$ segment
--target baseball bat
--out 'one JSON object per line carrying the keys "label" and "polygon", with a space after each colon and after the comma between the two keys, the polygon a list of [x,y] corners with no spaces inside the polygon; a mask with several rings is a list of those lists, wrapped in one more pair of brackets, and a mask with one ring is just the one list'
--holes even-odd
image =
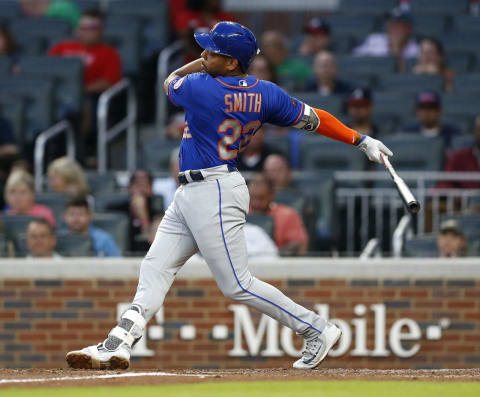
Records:
{"label": "baseball bat", "polygon": [[398,191],[401,198],[405,205],[405,206],[410,213],[416,213],[420,211],[420,204],[413,195],[408,187],[402,178],[400,178],[391,164],[387,156],[381,153],[381,158],[386,168],[390,174],[393,181]]}

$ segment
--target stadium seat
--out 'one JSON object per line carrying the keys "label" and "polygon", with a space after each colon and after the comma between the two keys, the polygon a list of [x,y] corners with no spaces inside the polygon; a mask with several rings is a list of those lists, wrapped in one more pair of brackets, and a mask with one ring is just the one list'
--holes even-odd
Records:
{"label": "stadium seat", "polygon": [[402,92],[416,93],[423,90],[442,92],[444,87],[444,81],[442,77],[438,75],[423,75],[406,73],[396,74],[384,75],[380,77],[379,86],[378,88],[384,91],[397,93]]}
{"label": "stadium seat", "polygon": [[45,79],[38,79],[15,77],[17,78],[0,79],[0,93],[17,96],[22,98],[26,101],[25,116],[25,132],[24,136],[27,140],[31,140],[36,133],[49,127],[52,123],[52,108],[53,82]]}
{"label": "stadium seat", "polygon": [[89,257],[94,255],[92,238],[90,236],[86,236],[74,234],[64,233],[58,233],[56,237],[57,237],[56,251],[62,256],[71,257]]}
{"label": "stadium seat", "polygon": [[479,113],[479,106],[477,100],[478,96],[473,93],[460,94],[452,93],[443,97],[443,112],[445,117],[448,117],[456,115],[461,115],[472,118],[476,117]]}
{"label": "stadium seat", "polygon": [[112,172],[102,173],[102,174],[95,172],[87,172],[86,176],[89,188],[91,193],[95,196],[98,194],[106,192],[106,193],[114,191],[116,187],[115,174]]}
{"label": "stadium seat", "polygon": [[453,30],[457,32],[464,32],[472,34],[480,34],[480,25],[479,21],[477,17],[470,15],[455,14],[453,20]]}
{"label": "stadium seat", "polygon": [[92,224],[97,227],[111,234],[120,250],[123,255],[127,250],[129,239],[129,218],[126,214],[112,213],[94,213]]}
{"label": "stadium seat", "polygon": [[[392,162],[395,168],[398,172],[403,171],[437,171],[443,169],[444,151],[444,144],[442,138],[431,138],[425,137],[419,134],[409,133],[403,134],[396,134],[382,138],[383,143],[393,152]],[[392,186],[391,181],[385,180],[375,181],[375,186],[380,187]],[[376,171],[385,171],[383,164],[375,164]]]}
{"label": "stadium seat", "polygon": [[289,159],[290,157],[290,142],[289,138],[287,136],[283,137],[268,137],[265,139],[265,143],[269,148],[273,149],[273,150],[281,153]]}
{"label": "stadium seat", "polygon": [[79,7],[79,9],[83,11],[84,10],[92,8],[97,9],[101,9],[101,5],[102,1],[100,0],[70,0],[73,2]]}
{"label": "stadium seat", "polygon": [[473,53],[478,52],[478,36],[469,32],[451,32],[445,35],[440,38],[446,51],[456,50],[469,51]]}
{"label": "stadium seat", "polygon": [[457,150],[470,147],[473,147],[475,143],[475,139],[473,135],[471,134],[464,134],[460,136],[459,136],[452,140],[451,149],[453,150]]}
{"label": "stadium seat", "polygon": [[0,77],[2,77],[2,78],[10,75],[11,63],[10,57],[0,56]]}
{"label": "stadium seat", "polygon": [[122,191],[120,192],[108,192],[102,193],[95,195],[94,199],[94,204],[95,212],[101,212],[114,211],[111,209],[124,205],[128,206],[129,196],[128,192]]}
{"label": "stadium seat", "polygon": [[461,74],[468,73],[473,71],[475,62],[475,55],[468,51],[463,51],[451,50],[446,53],[446,62],[449,68],[452,68],[456,74],[456,78],[461,76]]}
{"label": "stadium seat", "polygon": [[446,26],[446,17],[441,15],[414,15],[414,31],[416,36],[420,38],[425,36],[436,37],[444,33]]}
{"label": "stadium seat", "polygon": [[168,12],[168,1],[146,0],[133,2],[130,0],[117,0],[113,3],[110,3],[107,15],[129,17],[134,17],[140,21],[142,28],[142,39],[143,43],[142,56],[147,57],[160,50],[167,45],[168,39],[168,24],[164,22],[169,19]]}
{"label": "stadium seat", "polygon": [[5,236],[6,240],[12,242],[14,247],[16,257],[17,256],[25,256],[27,252],[26,241],[26,233],[28,225],[32,220],[39,219],[36,217],[25,215],[20,215],[10,216],[8,215],[3,217]]}
{"label": "stadium seat", "polygon": [[379,57],[363,56],[359,57],[348,55],[341,55],[337,57],[338,73],[346,76],[350,73],[354,73],[371,74],[377,76],[393,73],[395,72],[396,64],[394,57]]}
{"label": "stadium seat", "polygon": [[24,115],[25,109],[24,100],[20,97],[12,95],[8,95],[7,93],[0,93],[0,114],[9,121],[12,125],[13,131],[18,145],[23,147],[23,133]]}
{"label": "stadium seat", "polygon": [[365,37],[373,30],[374,26],[375,20],[374,16],[370,15],[363,15],[341,14],[334,14],[324,19],[330,24],[332,31],[332,36],[334,37],[338,35],[347,35],[355,37]]}
{"label": "stadium seat", "polygon": [[358,0],[341,0],[338,8],[338,12],[342,13],[359,14],[363,14],[380,15],[389,11],[397,5],[397,0],[363,0],[359,2]]}
{"label": "stadium seat", "polygon": [[10,20],[17,18],[21,15],[21,11],[19,1],[17,0],[2,0],[1,2],[0,13],[0,22],[2,22]]}
{"label": "stadium seat", "polygon": [[68,198],[67,194],[52,192],[43,192],[38,194],[37,192],[35,202],[46,206],[50,208],[53,212],[57,221],[62,219]]}
{"label": "stadium seat", "polygon": [[164,140],[153,140],[148,142],[143,146],[142,153],[139,160],[139,166],[143,168],[153,172],[158,171],[165,171],[169,169],[170,158],[172,151],[180,145],[180,141]]}
{"label": "stadium seat", "polygon": [[407,118],[415,114],[414,95],[404,92],[375,92],[373,96],[374,106],[374,110],[373,108],[374,115],[389,115],[393,117],[397,117],[399,120]]}
{"label": "stadium seat", "polygon": [[120,55],[121,56],[123,73],[127,75],[136,75],[139,69],[140,61],[140,32],[141,28],[139,20],[126,17],[118,17],[112,16],[107,18],[105,32],[105,41],[116,48]]}
{"label": "stadium seat", "polygon": [[71,112],[80,113],[83,99],[83,78],[84,66],[82,61],[76,58],[54,57],[42,56],[44,57],[23,57],[19,64],[22,76],[40,78],[45,77],[55,81],[55,108],[63,113],[56,115],[60,118]]}
{"label": "stadium seat", "polygon": [[292,92],[291,95],[301,101],[315,107],[329,112],[337,116],[342,110],[343,100],[341,97],[332,95],[330,96],[321,96],[320,94],[313,92]]}
{"label": "stadium seat", "polygon": [[[464,93],[468,91],[474,91],[480,94],[480,73],[473,73],[471,74],[465,74],[456,76],[454,80],[454,91],[460,93]],[[480,114],[480,109],[479,112]]]}
{"label": "stadium seat", "polygon": [[274,224],[273,220],[274,219],[269,216],[257,213],[249,213],[246,217],[246,222],[249,223],[259,226],[273,239],[274,237]]}
{"label": "stadium seat", "polygon": [[438,252],[436,236],[434,235],[427,235],[425,236],[421,236],[405,241],[404,246],[404,256],[409,257],[421,257],[425,258],[432,257],[438,257]]}
{"label": "stadium seat", "polygon": [[417,14],[430,14],[457,15],[461,14],[466,13],[467,9],[467,5],[469,0],[436,0],[434,1],[430,0],[415,0],[411,2],[410,1],[412,13]]}
{"label": "stadium seat", "polygon": [[45,54],[47,50],[57,42],[70,36],[71,28],[68,22],[56,19],[44,18],[23,18],[14,20],[10,24],[10,28],[12,33],[21,49],[26,49],[27,55],[41,55]]}
{"label": "stadium seat", "polygon": [[7,255],[7,243],[6,239],[2,236],[0,236],[0,257],[6,257]]}
{"label": "stadium seat", "polygon": [[289,190],[284,190],[276,193],[274,201],[282,204],[287,205],[293,208],[303,217],[307,216],[309,211],[311,213],[311,207],[309,210],[309,199],[305,193],[300,190],[293,189]]}

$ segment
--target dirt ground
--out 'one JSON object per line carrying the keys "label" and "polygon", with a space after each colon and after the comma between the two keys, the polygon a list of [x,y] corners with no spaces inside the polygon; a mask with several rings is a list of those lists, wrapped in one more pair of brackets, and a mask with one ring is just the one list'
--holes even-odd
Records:
{"label": "dirt ground", "polygon": [[393,370],[343,369],[329,369],[321,368],[310,371],[282,369],[268,369],[206,370],[146,371],[91,371],[64,369],[0,369],[0,388],[11,387],[61,387],[84,386],[119,386],[177,384],[202,382],[235,381],[274,381],[305,380],[409,380],[436,381],[480,381],[480,369],[410,370]]}

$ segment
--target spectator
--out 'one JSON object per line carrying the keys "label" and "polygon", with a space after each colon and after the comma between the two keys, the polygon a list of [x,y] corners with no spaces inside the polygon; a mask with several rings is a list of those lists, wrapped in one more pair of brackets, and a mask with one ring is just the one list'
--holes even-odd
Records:
{"label": "spectator", "polygon": [[120,211],[129,215],[130,221],[130,250],[133,252],[143,252],[147,251],[149,247],[148,238],[150,231],[150,226],[153,219],[158,214],[153,205],[152,175],[148,172],[144,170],[137,170],[131,177],[128,188],[129,194],[129,202],[109,206],[108,210]]}
{"label": "spectator", "polygon": [[51,0],[19,0],[23,16],[29,17],[36,18],[44,16],[49,6]]}
{"label": "spectator", "polygon": [[261,80],[271,81],[269,82],[277,83],[277,77],[275,67],[264,55],[260,54],[254,58],[252,62],[248,72],[251,75],[256,77]]}
{"label": "spectator", "polygon": [[353,90],[353,86],[349,83],[342,80],[337,79],[337,66],[335,57],[330,51],[322,51],[315,56],[314,61],[314,80],[309,81],[305,88],[310,92],[318,92],[321,96],[338,95],[347,95]]}
{"label": "spectator", "polygon": [[453,87],[453,83],[454,75],[453,70],[447,67],[445,57],[443,46],[436,38],[422,38],[420,45],[420,51],[416,63],[412,69],[413,74],[441,75],[444,79],[445,85],[445,91],[450,92]]}
{"label": "spectator", "polygon": [[310,20],[304,27],[305,37],[299,49],[299,55],[306,56],[313,56],[318,53],[322,51],[328,50],[330,46],[331,38],[330,25],[325,21],[319,17],[315,17]]}
{"label": "spectator", "polygon": [[289,59],[288,56],[288,52],[287,41],[284,35],[278,31],[271,30],[263,33],[261,40],[261,50],[267,59],[274,65],[277,76],[281,85],[289,86],[288,88],[302,89],[306,80],[311,76],[312,71],[309,65],[302,59],[295,58]]}
{"label": "spectator", "polygon": [[24,171],[18,171],[11,173],[7,180],[5,191],[5,200],[7,204],[5,211],[6,215],[28,215],[45,219],[54,229],[55,225],[55,218],[53,212],[48,207],[39,204],[35,204],[34,181],[31,175]]}
{"label": "spectator", "polygon": [[439,257],[443,258],[460,257],[466,256],[467,252],[467,242],[463,232],[460,227],[457,221],[453,219],[450,219],[445,221],[441,224],[439,233],[437,237],[437,244]]}
{"label": "spectator", "polygon": [[87,201],[85,197],[79,196],[70,199],[67,204],[64,215],[64,219],[69,233],[87,236],[87,235],[92,239],[94,255],[101,257],[116,257],[120,256],[120,251],[115,241],[111,235],[105,231],[101,229],[91,225],[92,215]]}
{"label": "spectator", "polygon": [[10,31],[6,25],[0,25],[0,56],[13,57],[16,53],[16,45],[13,37]]}
{"label": "spectator", "polygon": [[290,166],[286,157],[280,154],[271,154],[266,158],[264,163],[263,170],[265,176],[273,185],[276,192],[287,190],[292,187],[292,174]]}
{"label": "spectator", "polygon": [[82,135],[88,137],[87,144],[87,148],[94,149],[96,142],[92,133],[96,128],[96,113],[98,98],[101,93],[119,81],[122,75],[122,67],[120,58],[118,52],[112,47],[103,42],[103,38],[105,23],[105,17],[101,12],[95,9],[83,10],[76,32],[76,39],[62,41],[49,50],[49,56],[78,57],[82,59],[85,66],[84,79],[84,90],[86,94],[86,101],[84,107],[83,117],[81,129]]}
{"label": "spectator", "polygon": [[81,14],[80,10],[76,4],[70,1],[66,0],[52,0],[49,4],[45,12],[44,16],[51,18],[61,19],[69,23],[74,30],[77,27]]}
{"label": "spectator", "polygon": [[89,192],[88,184],[83,170],[77,162],[67,157],[62,157],[53,161],[48,167],[47,171],[49,187],[51,191],[59,193],[65,193],[72,196],[86,196]]}
{"label": "spectator", "polygon": [[392,56],[396,58],[399,71],[403,71],[405,68],[404,60],[415,58],[419,55],[419,47],[413,37],[413,27],[410,13],[397,8],[392,11],[388,16],[386,23],[386,29],[385,33],[373,33],[368,36],[363,44],[353,50],[353,55],[358,56]]}
{"label": "spectator", "polygon": [[56,238],[54,229],[50,223],[43,219],[35,219],[28,224],[26,236],[26,241],[28,252],[27,258],[62,258],[59,254],[55,252],[56,242]]}
{"label": "spectator", "polygon": [[460,134],[459,128],[454,125],[449,123],[441,122],[442,110],[441,98],[438,93],[431,91],[425,91],[419,93],[416,98],[416,106],[417,122],[405,126],[402,131],[408,133],[419,133],[427,137],[441,137],[444,141],[446,148],[450,147],[452,139]]}
{"label": "spectator", "polygon": [[[188,62],[197,59],[202,50],[193,38],[193,31],[202,29],[209,30],[217,23],[221,21],[236,21],[235,15],[222,10],[221,0],[187,0],[184,7],[175,4],[175,8],[179,9],[178,14],[174,15],[173,26],[182,41],[184,45],[185,61]],[[175,1],[171,3],[181,3],[181,1]]]}
{"label": "spectator", "polygon": [[[446,165],[444,171],[449,172],[476,172],[480,173],[480,115],[476,117],[474,131],[475,142],[473,146],[468,148],[460,149],[450,155]],[[472,189],[480,189],[480,181],[443,181],[436,185],[440,188],[449,188]]]}
{"label": "spectator", "polygon": [[153,193],[163,197],[164,208],[168,208],[173,200],[176,191],[179,185],[178,181],[179,167],[179,154],[180,148],[178,147],[171,152],[169,166],[170,176],[166,178],[158,178],[154,180],[153,185]]}
{"label": "spectator", "polygon": [[272,217],[274,224],[274,238],[276,246],[278,247],[281,255],[288,256],[303,255],[307,251],[308,243],[308,236],[302,220],[300,216],[296,210],[285,205],[273,202],[275,192],[273,184],[262,174],[256,174],[249,183],[250,203],[250,212],[258,212]]}
{"label": "spectator", "polygon": [[364,135],[375,137],[378,135],[379,131],[378,126],[373,122],[372,117],[373,106],[372,105],[371,91],[368,89],[360,88],[356,88],[350,95],[347,100],[347,112],[349,119],[348,126]]}
{"label": "spectator", "polygon": [[241,152],[238,158],[238,162],[237,166],[239,170],[244,171],[261,171],[263,168],[263,164],[267,156],[271,154],[277,152],[265,143],[265,135],[264,126],[256,132],[252,138],[249,143]]}

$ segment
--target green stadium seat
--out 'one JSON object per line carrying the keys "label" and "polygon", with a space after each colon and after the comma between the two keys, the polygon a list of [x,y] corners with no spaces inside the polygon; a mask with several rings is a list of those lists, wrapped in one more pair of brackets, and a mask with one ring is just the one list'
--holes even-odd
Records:
{"label": "green stadium seat", "polygon": [[21,75],[27,77],[39,78],[46,77],[55,81],[55,106],[57,110],[63,109],[65,111],[69,110],[77,113],[81,112],[83,100],[83,82],[84,66],[82,61],[76,58],[56,57],[42,56],[44,57],[23,57],[19,64],[21,71]]}
{"label": "green stadium seat", "polygon": [[28,140],[32,140],[36,133],[47,128],[52,125],[53,89],[54,87],[53,82],[45,79],[14,77],[16,78],[0,79],[0,91],[3,95],[7,94],[24,99],[26,104],[25,113],[24,137]]}
{"label": "green stadium seat", "polygon": [[111,234],[120,250],[122,254],[125,254],[127,250],[129,239],[129,218],[126,214],[112,213],[94,213],[92,224],[97,227]]}
{"label": "green stadium seat", "polygon": [[274,223],[273,218],[267,215],[265,215],[257,213],[249,213],[246,217],[246,222],[249,223],[259,226],[273,239],[274,237]]}
{"label": "green stadium seat", "polygon": [[379,89],[389,92],[402,92],[416,93],[423,90],[442,92],[444,87],[444,79],[438,75],[423,75],[406,73],[402,74],[393,74],[381,76],[379,83]]}
{"label": "green stadium seat", "polygon": [[420,257],[424,258],[433,257],[438,257],[438,252],[436,236],[434,235],[429,235],[425,236],[417,237],[405,241],[404,246],[404,256],[409,257]]}
{"label": "green stadium seat", "polygon": [[93,246],[93,242],[90,236],[86,236],[74,234],[64,233],[58,233],[56,237],[57,237],[56,251],[62,256],[71,257],[90,257],[94,255]]}
{"label": "green stadium seat", "polygon": [[136,75],[139,70],[140,64],[140,57],[141,53],[140,48],[140,38],[141,24],[139,20],[134,19],[127,17],[121,17],[111,16],[107,18],[105,32],[105,41],[116,48],[120,55],[122,62],[122,67],[123,73],[130,76],[132,75]]}

